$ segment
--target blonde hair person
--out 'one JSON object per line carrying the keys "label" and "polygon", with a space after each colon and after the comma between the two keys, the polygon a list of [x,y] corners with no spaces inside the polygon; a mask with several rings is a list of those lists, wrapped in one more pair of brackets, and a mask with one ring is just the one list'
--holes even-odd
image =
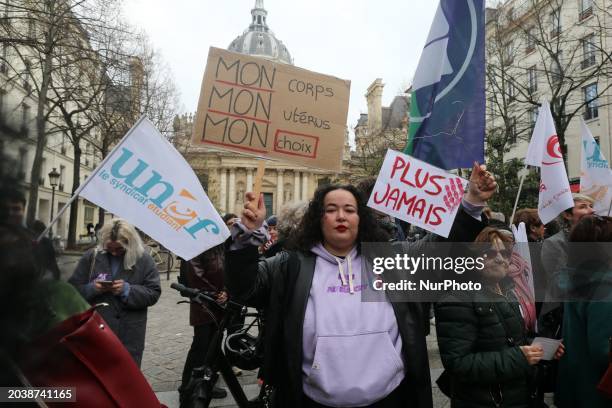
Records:
{"label": "blonde hair person", "polygon": [[594,211],[593,207],[594,203],[594,199],[587,195],[579,193],[572,193],[572,197],[575,205],[561,213],[562,224],[565,229],[565,235],[569,235],[569,230],[585,215],[591,215]]}
{"label": "blonde hair person", "polygon": [[144,245],[139,234],[133,226],[123,219],[117,218],[103,226],[99,233],[99,242],[98,251],[102,252],[108,250],[107,245],[112,242],[116,242],[122,246],[125,251],[123,262],[124,268],[129,271],[136,263],[136,262],[145,252]]}
{"label": "blonde hair person", "polygon": [[99,231],[100,243],[98,247],[88,250],[82,257],[69,281],[91,305],[105,303],[109,305],[97,309],[107,323],[130,353],[138,366],[140,365],[144,348],[148,307],[156,303],[161,293],[159,273],[152,258],[145,250],[141,239],[136,229],[124,219],[114,219]]}

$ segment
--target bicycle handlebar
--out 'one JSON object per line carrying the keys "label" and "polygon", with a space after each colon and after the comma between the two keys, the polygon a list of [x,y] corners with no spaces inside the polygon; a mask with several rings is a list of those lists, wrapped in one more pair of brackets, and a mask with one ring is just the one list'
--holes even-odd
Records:
{"label": "bicycle handlebar", "polygon": [[187,287],[179,283],[171,283],[170,287],[180,292],[181,296],[190,298],[190,299],[194,300],[197,298],[202,298],[207,301],[217,303],[216,298],[218,292],[201,290],[193,288]]}
{"label": "bicycle handlebar", "polygon": [[170,287],[180,292],[181,296],[190,298],[193,301],[200,304],[204,301],[214,304],[217,308],[224,310],[229,306],[233,309],[241,309],[245,306],[230,300],[227,301],[223,304],[218,304],[217,299],[218,292],[202,290],[193,288],[187,287],[179,283],[171,283]]}

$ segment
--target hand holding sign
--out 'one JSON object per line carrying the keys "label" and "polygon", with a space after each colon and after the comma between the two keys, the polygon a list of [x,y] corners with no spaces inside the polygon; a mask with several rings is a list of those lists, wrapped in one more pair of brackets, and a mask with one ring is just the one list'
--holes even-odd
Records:
{"label": "hand holding sign", "polygon": [[247,192],[245,195],[245,201],[244,208],[241,219],[242,224],[250,230],[257,230],[262,224],[266,217],[266,209],[263,198],[263,194],[259,194],[258,200],[253,192]]}
{"label": "hand holding sign", "polygon": [[469,185],[468,192],[466,196],[467,201],[473,204],[483,203],[490,199],[495,192],[497,187],[497,184],[493,175],[487,171],[485,165],[480,165],[475,161],[469,181]]}

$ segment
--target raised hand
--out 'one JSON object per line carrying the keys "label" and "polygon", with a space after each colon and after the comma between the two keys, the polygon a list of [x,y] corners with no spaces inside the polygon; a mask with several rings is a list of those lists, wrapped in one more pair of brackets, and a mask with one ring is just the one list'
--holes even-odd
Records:
{"label": "raised hand", "polygon": [[467,194],[465,198],[469,202],[473,204],[479,204],[484,203],[496,192],[497,185],[495,178],[491,173],[487,171],[485,165],[480,165],[475,161],[469,181],[469,185]]}
{"label": "raised hand", "polygon": [[241,220],[242,224],[250,230],[258,229],[263,223],[266,217],[266,210],[263,199],[263,195],[261,192],[258,198],[251,192],[247,192],[245,195],[245,200],[244,209],[242,212]]}

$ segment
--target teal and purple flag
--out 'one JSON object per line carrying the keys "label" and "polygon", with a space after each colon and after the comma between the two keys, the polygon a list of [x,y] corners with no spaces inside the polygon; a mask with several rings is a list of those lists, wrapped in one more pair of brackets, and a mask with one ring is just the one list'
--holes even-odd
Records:
{"label": "teal and purple flag", "polygon": [[439,5],[417,68],[412,86],[408,139],[405,153],[443,169],[471,168],[474,161],[484,162],[485,113],[484,16],[485,7],[484,0],[440,0]]}

